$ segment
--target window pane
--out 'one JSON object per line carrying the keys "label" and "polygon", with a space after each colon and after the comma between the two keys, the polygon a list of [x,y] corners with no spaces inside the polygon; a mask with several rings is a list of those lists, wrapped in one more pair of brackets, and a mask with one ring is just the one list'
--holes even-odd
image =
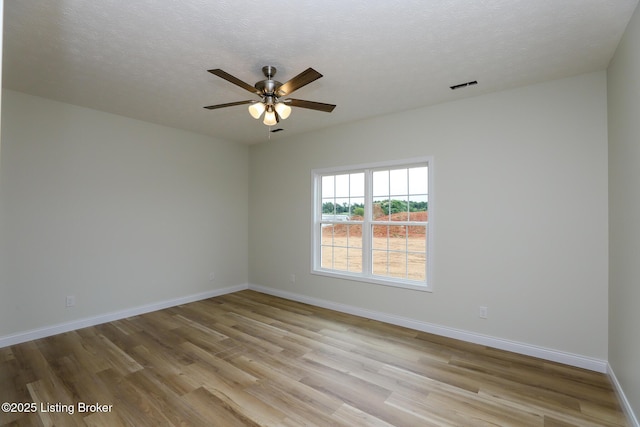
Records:
{"label": "window pane", "polygon": [[321,246],[321,266],[322,268],[331,269],[333,268],[333,247],[331,246],[323,246],[325,245]]}
{"label": "window pane", "polygon": [[343,221],[348,219],[349,215],[349,198],[336,198],[335,201],[336,206],[335,209],[336,215],[335,221]]}
{"label": "window pane", "polygon": [[389,252],[389,261],[388,274],[390,277],[401,278],[407,278],[407,261],[405,252]]}
{"label": "window pane", "polygon": [[428,194],[428,167],[419,167],[417,168],[409,168],[409,194]]}
{"label": "window pane", "polygon": [[362,249],[357,249],[349,248],[348,259],[348,272],[362,273]]}
{"label": "window pane", "polygon": [[343,175],[335,175],[335,192],[336,197],[349,197],[349,177],[348,173]]}
{"label": "window pane", "polygon": [[415,221],[426,222],[428,219],[427,213],[428,205],[428,197],[425,195],[410,195],[409,198],[409,221]]}
{"label": "window pane", "polygon": [[408,226],[408,239],[407,243],[409,251],[426,253],[426,226]]}
{"label": "window pane", "polygon": [[[330,199],[322,199],[322,214],[333,215],[335,215],[335,207],[334,200],[336,200],[332,198]],[[323,217],[323,219],[328,219],[330,220],[332,218],[327,218]]]}
{"label": "window pane", "polygon": [[407,196],[402,197],[398,196],[393,198],[390,202],[389,211],[391,215],[389,220],[394,221],[408,221],[408,211],[409,205]]}
{"label": "window pane", "polygon": [[362,248],[362,225],[349,225],[347,230],[348,244],[349,247]]}
{"label": "window pane", "polygon": [[409,253],[408,256],[408,279],[415,280],[424,281],[426,278],[426,254],[417,254]]}
{"label": "window pane", "polygon": [[388,234],[389,236],[388,230],[389,226],[384,225],[384,226],[376,225],[372,227],[372,234],[373,238],[372,247],[373,249],[377,249],[388,250]]}
{"label": "window pane", "polygon": [[389,196],[389,171],[385,170],[386,171],[377,171],[373,172],[372,178],[373,184],[372,182],[373,188],[373,196]]}
{"label": "window pane", "polygon": [[335,245],[340,245],[340,243],[339,239],[342,239],[341,238],[346,240],[347,227],[349,227],[345,224],[340,224],[338,223],[331,226],[333,232],[332,236],[333,236],[332,244]]}
{"label": "window pane", "polygon": [[388,216],[390,213],[390,202],[388,198],[384,197],[385,198],[374,198],[373,206],[372,212],[373,210],[373,218],[381,220],[388,220]]}
{"label": "window pane", "polygon": [[334,258],[333,263],[333,269],[342,270],[347,270],[347,259],[348,251],[346,247],[340,247],[334,246],[333,251]]}
{"label": "window pane", "polygon": [[396,170],[390,170],[390,196],[399,195],[408,195],[408,169],[398,169]]}
{"label": "window pane", "polygon": [[350,197],[364,197],[364,173],[356,173],[350,175]]}
{"label": "window pane", "polygon": [[386,276],[388,271],[388,265],[387,258],[388,252],[384,251],[380,251],[374,250],[372,253],[372,262],[373,260],[372,270],[374,275]]}
{"label": "window pane", "polygon": [[322,224],[321,230],[322,238],[322,245],[332,245],[333,243],[333,238],[334,226],[330,224]]}
{"label": "window pane", "polygon": [[321,190],[322,196],[320,196],[324,199],[329,198],[333,198],[334,196],[334,176],[324,176],[323,175],[321,184],[322,188],[322,192]]}
{"label": "window pane", "polygon": [[403,279],[420,280],[413,278],[425,277],[426,247],[425,231],[427,226],[389,226],[373,225],[372,230],[373,237],[372,248],[373,274],[388,277]]}
{"label": "window pane", "polygon": [[405,226],[390,226],[389,231],[388,246],[390,250],[406,252],[407,245],[406,228]]}
{"label": "window pane", "polygon": [[351,219],[354,220],[362,220],[364,216],[364,199],[365,198],[362,197],[358,198],[352,198],[350,199],[351,207]]}

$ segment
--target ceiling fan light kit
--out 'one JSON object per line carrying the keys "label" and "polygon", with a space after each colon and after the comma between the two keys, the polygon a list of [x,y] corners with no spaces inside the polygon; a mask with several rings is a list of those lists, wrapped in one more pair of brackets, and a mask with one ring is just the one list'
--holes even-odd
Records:
{"label": "ceiling fan light kit", "polygon": [[253,118],[258,119],[263,116],[263,123],[268,126],[272,126],[289,117],[292,110],[291,106],[327,112],[332,112],[336,105],[296,99],[283,98],[298,89],[320,78],[323,75],[310,68],[304,71],[283,84],[273,79],[277,71],[274,66],[264,66],[262,71],[266,79],[258,82],[252,86],[220,69],[207,70],[209,72],[259,96],[262,100],[258,101],[247,100],[203,107],[209,109],[215,109],[244,104],[249,104],[248,111]]}
{"label": "ceiling fan light kit", "polygon": [[274,108],[277,114],[283,119],[287,119],[291,113],[292,108],[282,102],[280,102],[275,104]]}
{"label": "ceiling fan light kit", "polygon": [[279,119],[276,112],[272,109],[272,106],[269,106],[269,107],[265,113],[263,123],[268,126],[272,126],[278,123]]}
{"label": "ceiling fan light kit", "polygon": [[266,105],[261,102],[255,101],[255,102],[251,104],[248,108],[249,112],[254,119],[259,119],[266,109]]}

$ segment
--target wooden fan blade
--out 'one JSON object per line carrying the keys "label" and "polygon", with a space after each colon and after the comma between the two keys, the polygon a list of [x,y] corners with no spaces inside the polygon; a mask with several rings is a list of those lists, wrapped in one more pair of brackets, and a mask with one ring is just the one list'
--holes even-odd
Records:
{"label": "wooden fan blade", "polygon": [[315,110],[326,112],[332,112],[336,105],[323,103],[304,100],[296,99],[288,99],[284,101],[287,105]]}
{"label": "wooden fan blade", "polygon": [[252,93],[259,94],[261,93],[253,86],[239,79],[220,69],[213,69],[207,71],[230,82]]}
{"label": "wooden fan blade", "polygon": [[245,104],[249,104],[253,102],[255,102],[251,100],[247,100],[243,101],[240,101],[222,104],[207,106],[203,107],[211,110],[216,109],[223,108],[233,106]]}
{"label": "wooden fan blade", "polygon": [[311,68],[308,69],[299,74],[288,81],[278,88],[276,95],[279,97],[285,96],[302,87],[322,77],[322,74]]}

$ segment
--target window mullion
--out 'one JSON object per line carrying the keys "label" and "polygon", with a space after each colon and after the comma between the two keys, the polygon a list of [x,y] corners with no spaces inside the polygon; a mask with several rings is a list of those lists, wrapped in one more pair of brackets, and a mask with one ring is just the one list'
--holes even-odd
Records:
{"label": "window mullion", "polygon": [[314,269],[319,269],[321,266],[322,238],[322,226],[321,222],[322,216],[322,202],[321,185],[320,185],[322,177],[319,175],[315,175],[313,179],[313,193],[315,201],[315,208],[313,211],[313,221],[314,225],[313,234],[313,248],[312,252],[313,260],[312,259]]}
{"label": "window mullion", "polygon": [[372,276],[372,258],[371,247],[372,249],[371,223],[373,216],[373,208],[372,171],[368,168],[365,172],[365,209],[364,218],[362,226],[362,274],[366,276]]}

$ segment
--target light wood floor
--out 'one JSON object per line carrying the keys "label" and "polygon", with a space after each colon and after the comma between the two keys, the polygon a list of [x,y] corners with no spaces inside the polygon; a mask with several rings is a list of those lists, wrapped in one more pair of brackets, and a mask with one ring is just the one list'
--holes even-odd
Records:
{"label": "light wood floor", "polygon": [[[366,426],[626,426],[620,406],[605,375],[376,322],[249,291],[244,291],[0,349],[0,402],[34,402],[39,406],[36,414],[0,413],[0,425],[113,426]],[[111,412],[78,412],[79,403],[96,404],[112,405]],[[73,412],[42,412],[40,404],[72,406]]]}

